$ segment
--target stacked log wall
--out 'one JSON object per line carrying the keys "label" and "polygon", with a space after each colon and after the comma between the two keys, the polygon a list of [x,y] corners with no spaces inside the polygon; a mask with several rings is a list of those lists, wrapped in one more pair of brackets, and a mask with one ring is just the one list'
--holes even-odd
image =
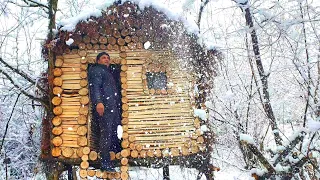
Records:
{"label": "stacked log wall", "polygon": [[[103,51],[109,53],[112,63],[121,65],[120,82],[121,80],[122,122],[123,131],[122,152],[116,154],[110,152],[112,159],[119,159],[122,165],[120,175],[122,179],[128,179],[128,162],[130,158],[160,157],[173,156],[186,156],[205,149],[203,143],[204,139],[200,127],[200,120],[194,116],[195,101],[193,92],[195,77],[187,70],[181,69],[181,63],[170,49],[172,49],[172,43],[176,37],[174,33],[166,27],[156,27],[162,24],[176,25],[179,30],[179,24],[166,19],[164,15],[151,8],[146,8],[142,15],[135,4],[125,3],[119,7],[115,5],[108,8],[101,18],[90,21],[84,21],[78,24],[74,33],[60,32],[60,40],[71,38],[75,41],[70,46],[66,46],[64,41],[58,43],[53,49],[58,56],[55,60],[54,98],[52,102],[55,106],[52,132],[54,136],[52,140],[52,156],[62,158],[81,159],[81,170],[80,174],[83,178],[94,174],[98,177],[102,177],[103,173],[89,168],[88,160],[92,160],[89,153],[98,154],[98,131],[93,125],[90,110],[90,101],[87,77],[88,64],[95,63],[96,55]],[[167,78],[166,89],[149,89],[146,76],[146,72],[161,72],[166,74]],[[148,43],[152,45],[147,51]],[[157,18],[151,18],[157,14]]]}

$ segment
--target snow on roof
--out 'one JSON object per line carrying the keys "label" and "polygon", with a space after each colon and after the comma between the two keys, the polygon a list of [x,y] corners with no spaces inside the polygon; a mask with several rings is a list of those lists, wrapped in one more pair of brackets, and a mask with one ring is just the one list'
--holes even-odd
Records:
{"label": "snow on roof", "polygon": [[[127,1],[133,2],[133,3],[138,5],[141,10],[142,8],[142,10],[147,7],[152,7],[168,16],[169,19],[177,21],[181,21],[184,25],[188,33],[194,34],[198,35],[199,31],[199,29],[197,25],[194,21],[189,20],[184,17],[176,10],[174,11],[162,3],[156,0],[122,0],[121,3],[123,3]],[[62,26],[60,30],[71,32],[74,30],[77,24],[78,23],[83,20],[84,21],[91,17],[91,16],[95,17],[99,17],[102,15],[102,11],[106,9],[110,6],[115,2],[118,0],[101,0],[99,1],[94,9],[89,9],[82,12],[78,15],[77,16],[66,19],[61,20],[57,25]]]}

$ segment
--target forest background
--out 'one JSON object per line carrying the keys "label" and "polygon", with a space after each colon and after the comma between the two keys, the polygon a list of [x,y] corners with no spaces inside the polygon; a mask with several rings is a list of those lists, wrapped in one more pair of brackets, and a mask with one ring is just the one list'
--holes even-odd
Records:
{"label": "forest background", "polygon": [[[320,66],[320,3],[315,0],[193,0],[160,0],[159,2],[197,24],[199,28],[199,42],[220,52],[216,68],[217,76],[207,78],[215,83],[206,104],[209,110],[209,117],[215,137],[214,149],[212,163],[222,169],[216,173],[216,179],[249,179],[252,173],[263,174],[272,174],[283,177],[286,172],[295,172],[296,167],[301,169],[293,177],[304,179],[319,179],[319,125],[320,106],[319,102]],[[41,48],[49,33],[48,26],[53,6],[57,2],[56,21],[75,16],[93,7],[102,7],[105,1],[75,0],[0,0],[0,139],[1,147],[0,161],[4,164],[0,168],[0,179],[44,179],[43,163],[39,160],[42,120],[45,112],[41,98],[44,93],[40,84],[46,77],[45,73],[49,64],[41,57]]]}

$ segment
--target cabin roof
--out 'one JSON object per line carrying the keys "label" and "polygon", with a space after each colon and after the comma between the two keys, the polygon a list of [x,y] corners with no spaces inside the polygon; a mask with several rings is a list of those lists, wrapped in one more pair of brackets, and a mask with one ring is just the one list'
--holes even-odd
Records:
{"label": "cabin roof", "polygon": [[[64,19],[63,19],[57,23],[58,27],[60,27],[60,30],[71,32],[73,32],[74,31],[76,26],[79,22],[84,21],[90,20],[90,17],[94,17],[98,18],[101,17],[106,9],[116,4],[121,5],[126,2],[130,2],[137,5],[138,8],[143,11],[146,8],[152,7],[153,8],[159,12],[160,12],[166,15],[168,19],[175,21],[177,21],[182,22],[186,30],[191,34],[193,34],[198,35],[199,31],[199,29],[195,21],[188,19],[184,16],[182,16],[180,11],[176,10],[174,11],[164,4],[156,0],[106,0],[99,4],[94,8],[85,10],[76,16],[70,18]],[[106,12],[109,13],[111,12]]]}
{"label": "cabin roof", "polygon": [[[49,48],[57,55],[62,55],[66,50],[80,49],[79,42],[84,42],[83,38],[98,39],[102,36],[109,38],[115,30],[119,32],[126,28],[135,34],[128,34],[132,37],[139,36],[139,41],[144,45],[143,48],[150,50],[165,50],[174,52],[177,56],[177,58],[182,60],[183,66],[187,66],[198,74],[203,74],[210,79],[216,74],[215,71],[217,53],[220,53],[215,49],[209,49],[204,45],[199,43],[198,29],[194,27],[196,23],[192,23],[176,13],[161,5],[155,0],[145,0],[117,1],[111,0],[95,9],[90,12],[84,12],[77,16],[69,19],[64,20],[59,23],[60,26],[54,40],[48,42],[44,49],[44,56],[45,58]],[[111,30],[108,32],[105,30]]]}

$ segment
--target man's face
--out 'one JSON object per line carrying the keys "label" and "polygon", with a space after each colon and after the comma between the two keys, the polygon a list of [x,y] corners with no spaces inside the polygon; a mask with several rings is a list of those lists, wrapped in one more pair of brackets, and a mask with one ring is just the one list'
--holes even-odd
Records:
{"label": "man's face", "polygon": [[102,64],[108,66],[110,65],[110,60],[109,56],[105,55],[103,55],[103,57],[102,55],[98,61],[98,64]]}

